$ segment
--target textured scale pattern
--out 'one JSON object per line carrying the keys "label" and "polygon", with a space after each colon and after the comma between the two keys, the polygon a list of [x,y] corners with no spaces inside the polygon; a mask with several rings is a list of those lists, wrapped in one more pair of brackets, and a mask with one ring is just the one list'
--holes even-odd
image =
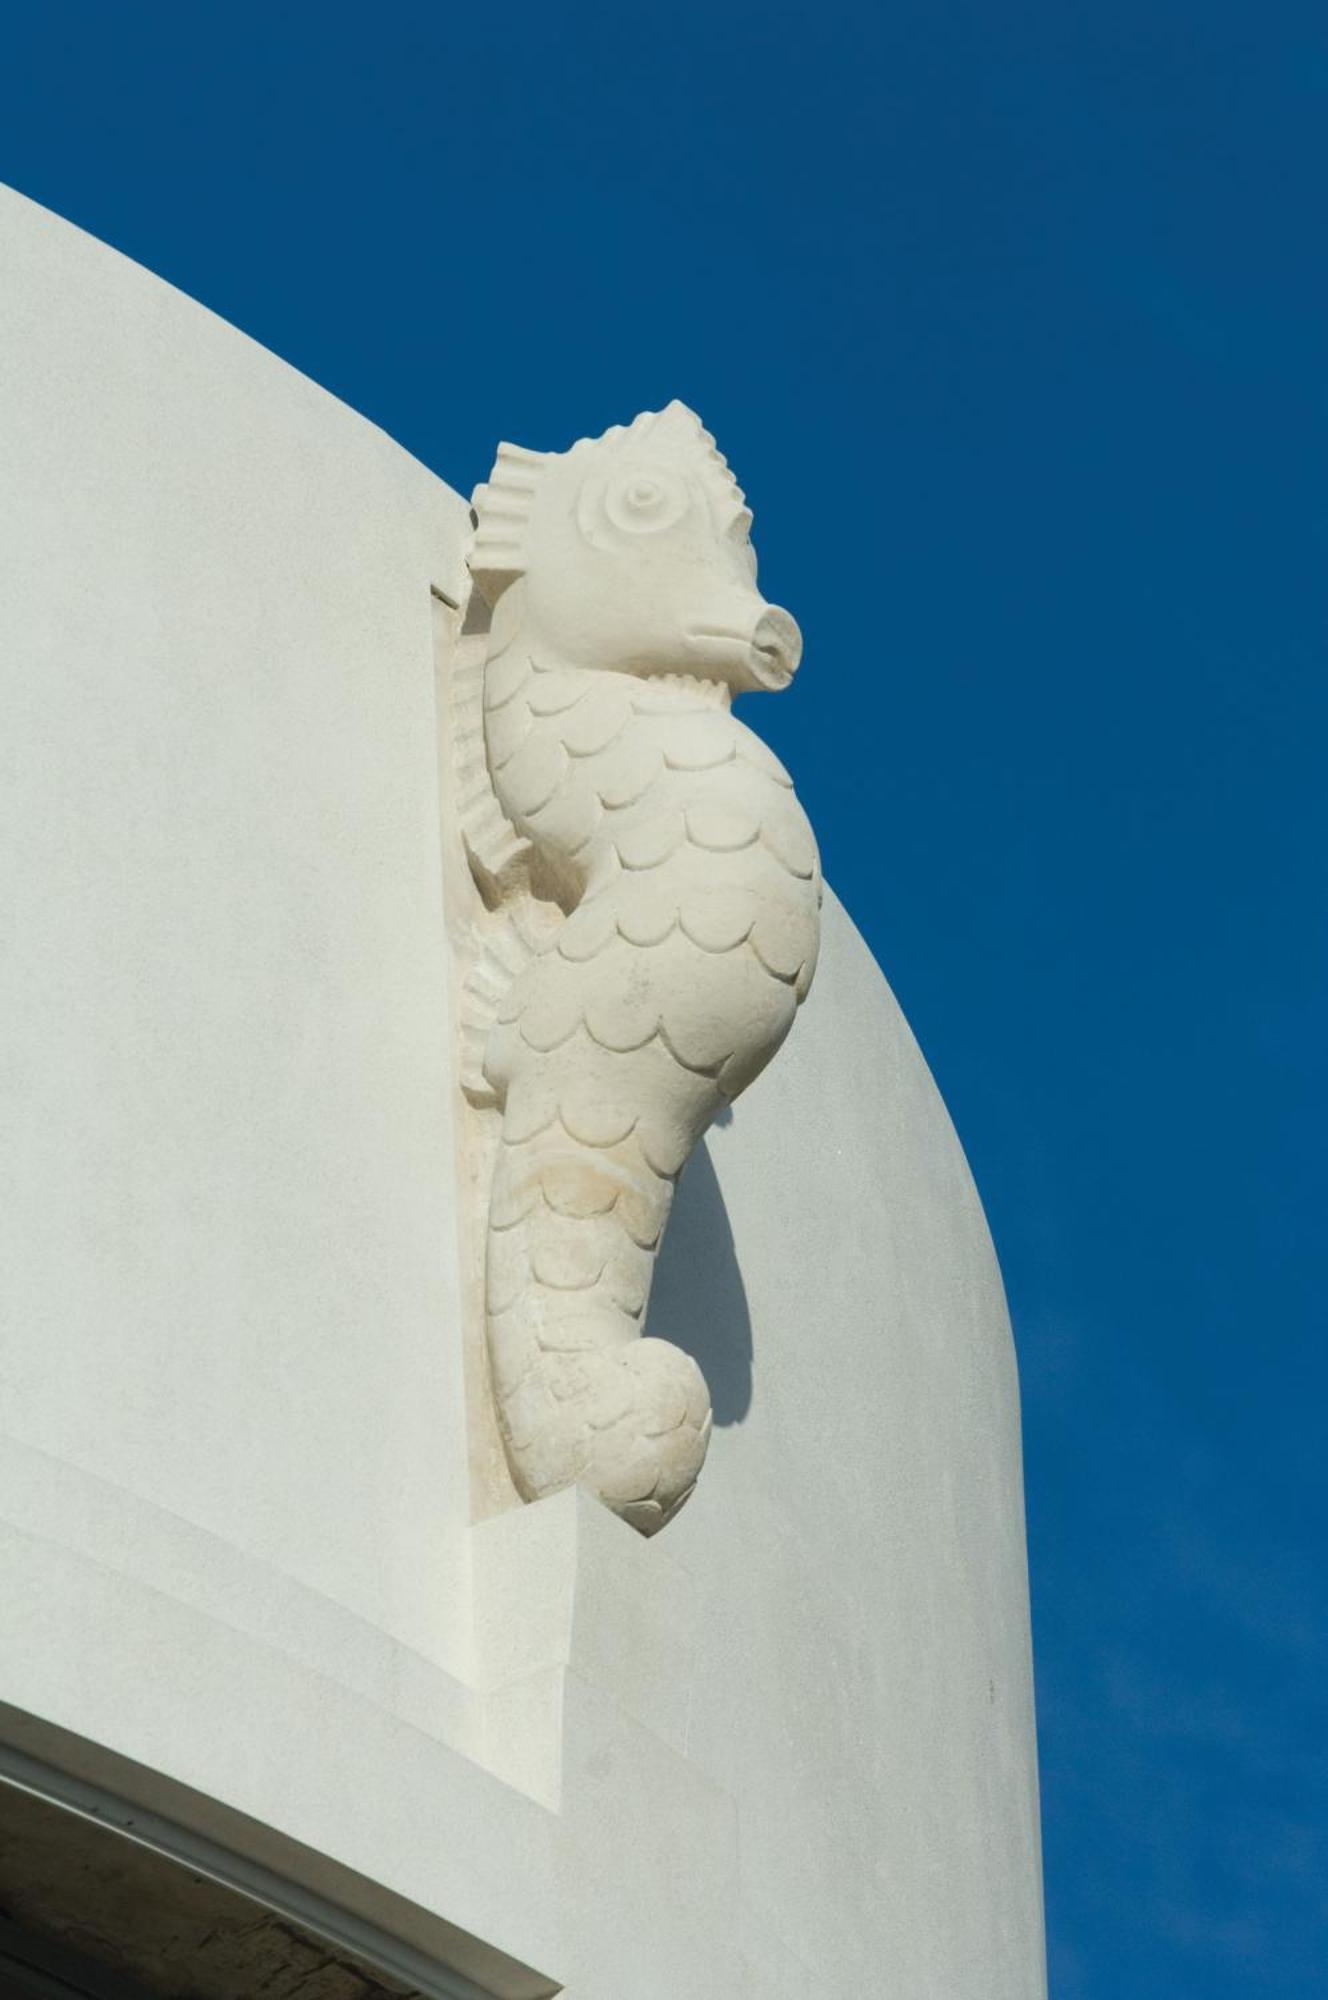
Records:
{"label": "textured scale pattern", "polygon": [[[500,1423],[516,1484],[528,1499],[580,1480],[644,1534],[661,1527],[692,1492],[710,1436],[710,1399],[698,1365],[678,1348],[642,1335],[653,1270],[680,1170],[705,1129],[777,1051],[810,984],[817,956],[821,875],[815,841],[783,765],[730,711],[731,690],[704,641],[647,672],[575,664],[565,642],[550,654],[514,593],[495,627],[484,676],[483,725],[488,771],[503,818],[556,883],[564,915],[541,949],[519,962],[495,1007],[482,1070],[504,1120],[490,1200],[487,1270],[488,1347]],[[705,477],[720,467],[724,495],[737,491],[698,421],[675,405],[657,419],[675,443],[667,464],[697,456],[700,524],[711,536],[745,541],[747,516],[706,500]],[[550,463],[622,448],[623,431]],[[745,574],[751,626],[768,609]]]}

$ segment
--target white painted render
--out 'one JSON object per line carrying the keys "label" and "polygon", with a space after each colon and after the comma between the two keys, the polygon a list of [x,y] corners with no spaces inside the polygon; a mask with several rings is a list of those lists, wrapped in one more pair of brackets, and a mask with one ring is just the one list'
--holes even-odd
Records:
{"label": "white painted render", "polygon": [[431,589],[461,596],[466,503],[373,427],[196,304],[15,194],[0,201],[0,1568],[0,1745],[204,1840],[407,1949],[508,1999],[564,1990],[575,2000],[1039,2000],[1044,1982],[1016,1373],[997,1267],[963,1155],[915,1043],[849,918],[827,897],[821,971],[788,1047],[688,1166],[661,1263],[650,1325],[694,1353],[709,1376],[718,1425],[695,1499],[654,1542],[574,1492],[471,1523],[456,1096],[449,929],[461,923],[455,856],[443,854]]}

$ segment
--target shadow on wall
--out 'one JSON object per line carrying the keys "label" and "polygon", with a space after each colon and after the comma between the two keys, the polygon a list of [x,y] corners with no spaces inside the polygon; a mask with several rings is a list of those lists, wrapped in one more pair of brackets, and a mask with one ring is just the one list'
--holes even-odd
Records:
{"label": "shadow on wall", "polygon": [[667,1340],[694,1356],[710,1387],[715,1423],[725,1427],[742,1421],[751,1406],[753,1347],[751,1320],[723,1195],[705,1142],[697,1145],[682,1174],[657,1265],[646,1328],[650,1335]]}

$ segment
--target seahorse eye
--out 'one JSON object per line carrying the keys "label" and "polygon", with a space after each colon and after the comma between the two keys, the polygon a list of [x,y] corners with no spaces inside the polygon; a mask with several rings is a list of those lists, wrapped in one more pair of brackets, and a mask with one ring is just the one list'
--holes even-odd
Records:
{"label": "seahorse eye", "polygon": [[663,469],[637,470],[622,473],[607,484],[603,497],[603,509],[610,522],[618,529],[636,535],[660,532],[672,526],[688,508],[688,492],[682,481]]}

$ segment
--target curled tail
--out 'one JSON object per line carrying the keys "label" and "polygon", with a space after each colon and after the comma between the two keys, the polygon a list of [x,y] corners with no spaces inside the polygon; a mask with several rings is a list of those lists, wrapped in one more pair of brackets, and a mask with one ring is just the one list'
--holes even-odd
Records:
{"label": "curled tail", "polygon": [[524,1063],[506,1091],[504,1129],[491,1196],[487,1265],[489,1351],[499,1417],[513,1477],[527,1500],[582,1482],[644,1535],[661,1528],[689,1497],[704,1461],[712,1424],[705,1378],[692,1358],[667,1342],[641,1335],[657,1250],[669,1214],[677,1172],[668,1135],[652,1131],[649,1119],[618,1111],[627,1077],[615,1075],[613,1096],[596,1087],[596,1068],[635,1069],[642,1085],[651,1059],[603,1052],[588,1066],[584,1049],[574,1071],[551,1056]]}
{"label": "curled tail", "polygon": [[[705,1457],[712,1422],[705,1380],[692,1358],[667,1342],[641,1335],[656,1259],[680,1170],[707,1126],[779,1046],[796,1009],[796,970],[772,971],[761,894],[730,884],[718,899],[659,872],[648,900],[634,881],[583,903],[512,981],[485,1040],[484,1075],[504,1119],[491,1193],[487,1255],[488,1331],[492,1378],[510,1469],[523,1496],[532,1500],[579,1481],[645,1534],[662,1526],[690,1495]],[[760,930],[767,956],[748,940]]]}

